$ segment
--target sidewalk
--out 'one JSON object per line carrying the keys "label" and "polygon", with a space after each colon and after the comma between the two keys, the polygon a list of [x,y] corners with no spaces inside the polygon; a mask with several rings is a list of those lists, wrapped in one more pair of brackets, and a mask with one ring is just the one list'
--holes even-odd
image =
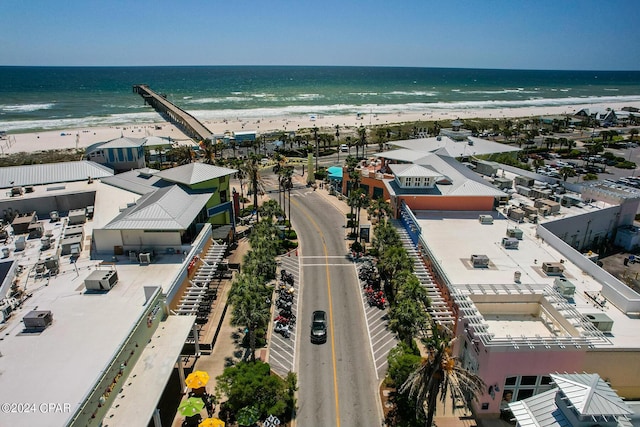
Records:
{"label": "sidewalk", "polygon": [[[199,370],[207,372],[210,376],[210,381],[206,388],[208,393],[214,394],[215,388],[215,378],[223,373],[225,367],[229,366],[237,362],[242,358],[243,350],[240,346],[243,334],[239,333],[241,328],[231,326],[231,316],[227,309],[227,300],[231,284],[233,280],[227,280],[218,297],[218,303],[211,315],[210,323],[216,327],[220,324],[220,330],[214,345],[210,354],[202,354],[195,362],[193,370]],[[241,263],[244,256],[250,248],[249,243],[247,238],[239,239],[237,248],[232,252],[228,258],[229,263]],[[177,412],[171,427],[181,427],[184,417]],[[203,419],[207,417],[206,410],[201,412]],[[217,405],[215,411],[215,416],[217,416],[219,405]]]}

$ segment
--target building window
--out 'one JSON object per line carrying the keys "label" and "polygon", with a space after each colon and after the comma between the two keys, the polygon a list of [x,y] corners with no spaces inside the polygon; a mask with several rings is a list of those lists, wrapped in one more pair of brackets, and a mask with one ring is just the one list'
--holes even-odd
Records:
{"label": "building window", "polygon": [[500,406],[502,410],[507,409],[509,402],[522,400],[553,388],[550,377],[545,375],[546,376],[515,376],[506,378]]}
{"label": "building window", "polygon": [[221,191],[220,192],[220,202],[222,203],[226,203],[227,201],[227,191],[225,190]]}

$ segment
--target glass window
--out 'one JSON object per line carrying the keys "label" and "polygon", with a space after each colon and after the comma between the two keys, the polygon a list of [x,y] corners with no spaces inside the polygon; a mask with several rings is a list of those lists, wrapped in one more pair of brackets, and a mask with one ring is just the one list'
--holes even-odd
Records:
{"label": "glass window", "polygon": [[539,377],[535,376],[523,376],[521,379],[520,385],[536,385],[537,379]]}
{"label": "glass window", "polygon": [[519,389],[517,393],[517,399],[514,400],[521,400],[525,399],[534,395],[534,390],[532,389]]}
{"label": "glass window", "polygon": [[551,380],[552,381],[550,376],[542,376],[541,379],[540,384],[542,385],[546,385],[551,384]]}
{"label": "glass window", "polygon": [[516,383],[517,377],[513,376],[515,377],[510,377],[506,378],[505,385],[515,385]]}

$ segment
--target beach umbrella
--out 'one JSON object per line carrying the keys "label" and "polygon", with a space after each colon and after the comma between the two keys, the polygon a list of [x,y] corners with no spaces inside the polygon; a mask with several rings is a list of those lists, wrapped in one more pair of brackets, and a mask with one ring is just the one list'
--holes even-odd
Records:
{"label": "beach umbrella", "polygon": [[199,423],[198,427],[225,427],[225,422],[217,418],[206,418],[200,423]]}
{"label": "beach umbrella", "polygon": [[195,389],[203,387],[207,384],[210,378],[209,373],[202,371],[195,371],[189,374],[185,380],[186,385],[190,388]]}
{"label": "beach umbrella", "polygon": [[237,417],[237,423],[241,426],[251,426],[255,424],[259,419],[259,412],[257,408],[252,406],[241,408],[238,412]]}
{"label": "beach umbrella", "polygon": [[191,397],[181,403],[178,409],[181,415],[189,417],[197,414],[201,412],[205,405],[203,400],[201,398]]}

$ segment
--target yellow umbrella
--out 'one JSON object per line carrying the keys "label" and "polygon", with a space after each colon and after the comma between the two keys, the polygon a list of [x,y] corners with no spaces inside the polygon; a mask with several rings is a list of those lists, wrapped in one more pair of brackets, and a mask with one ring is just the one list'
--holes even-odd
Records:
{"label": "yellow umbrella", "polygon": [[221,420],[217,418],[206,418],[200,423],[199,423],[198,427],[225,427],[225,423]]}
{"label": "yellow umbrella", "polygon": [[185,381],[186,385],[190,388],[195,389],[203,387],[208,383],[210,377],[208,373],[203,371],[195,371],[188,375]]}

